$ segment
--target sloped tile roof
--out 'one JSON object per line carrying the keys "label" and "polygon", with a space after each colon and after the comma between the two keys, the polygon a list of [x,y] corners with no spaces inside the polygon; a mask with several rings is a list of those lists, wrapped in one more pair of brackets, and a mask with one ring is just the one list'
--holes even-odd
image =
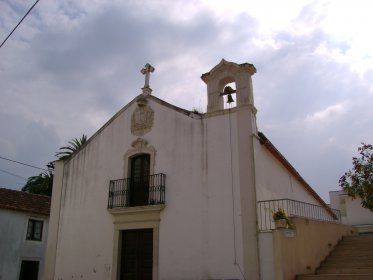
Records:
{"label": "sloped tile roof", "polygon": [[24,212],[49,216],[50,212],[51,198],[48,196],[33,194],[25,192],[8,189],[0,188],[0,208],[5,209]]}

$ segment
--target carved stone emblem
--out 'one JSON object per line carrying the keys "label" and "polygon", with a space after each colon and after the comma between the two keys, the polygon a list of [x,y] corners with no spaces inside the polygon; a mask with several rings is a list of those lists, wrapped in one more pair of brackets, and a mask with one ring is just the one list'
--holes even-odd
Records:
{"label": "carved stone emblem", "polygon": [[136,140],[131,143],[131,146],[136,149],[141,150],[148,145],[148,142],[145,140],[141,138],[137,138]]}
{"label": "carved stone emblem", "polygon": [[142,98],[141,97],[138,101],[137,99],[138,106],[135,110],[132,115],[131,122],[131,133],[137,136],[141,136],[151,131],[153,125],[154,117],[154,111],[148,106],[147,105],[146,99]]}

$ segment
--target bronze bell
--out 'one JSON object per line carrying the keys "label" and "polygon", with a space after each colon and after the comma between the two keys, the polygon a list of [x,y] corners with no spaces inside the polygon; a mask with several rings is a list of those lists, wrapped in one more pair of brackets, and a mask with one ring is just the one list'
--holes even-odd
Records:
{"label": "bronze bell", "polygon": [[231,94],[228,94],[227,97],[227,104],[229,104],[233,102],[234,102],[233,98]]}
{"label": "bronze bell", "polygon": [[236,92],[236,90],[235,90],[231,87],[230,86],[226,86],[224,89],[223,94],[226,95],[231,94]]}

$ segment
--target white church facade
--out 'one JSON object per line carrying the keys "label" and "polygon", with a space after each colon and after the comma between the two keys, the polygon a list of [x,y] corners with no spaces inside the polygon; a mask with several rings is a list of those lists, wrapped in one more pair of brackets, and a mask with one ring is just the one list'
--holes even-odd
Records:
{"label": "white church facade", "polygon": [[[223,60],[201,78],[207,85],[208,104],[206,114],[185,110],[165,102],[152,95],[149,83],[149,75],[154,69],[148,64],[142,71],[146,78],[142,93],[125,106],[88,140],[87,144],[69,158],[55,162],[55,171],[45,270],[45,279],[160,279],[164,280],[191,279],[288,279],[285,273],[303,273],[314,266],[296,261],[292,269],[284,268],[285,255],[280,256],[279,242],[292,242],[299,247],[297,239],[302,234],[302,229],[314,225],[308,220],[320,220],[316,223],[326,246],[315,253],[319,259],[329,251],[327,244],[336,243],[341,235],[348,233],[349,228],[338,225],[338,215],[329,208],[263,134],[258,131],[256,123],[256,110],[253,99],[252,75],[256,72],[255,66],[247,63],[237,64]],[[289,216],[305,217],[307,222],[295,220],[296,228],[285,231],[274,230],[272,212],[279,208],[283,208]],[[236,100],[235,108],[224,109],[224,98],[231,100],[232,95]],[[330,226],[341,226],[332,234],[322,235],[322,229]],[[317,249],[322,242],[316,238],[311,245]]]}

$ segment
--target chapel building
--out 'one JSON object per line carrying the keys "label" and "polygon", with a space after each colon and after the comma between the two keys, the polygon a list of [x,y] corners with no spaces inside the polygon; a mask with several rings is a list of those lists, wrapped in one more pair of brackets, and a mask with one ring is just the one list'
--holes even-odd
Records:
{"label": "chapel building", "polygon": [[[286,279],[295,273],[311,271],[331,249],[326,244],[336,244],[339,238],[349,230],[338,224],[339,217],[316,193],[257,127],[253,94],[252,77],[256,72],[254,65],[247,63],[238,64],[224,60],[200,77],[207,86],[207,113],[184,110],[155,97],[149,85],[149,75],[155,69],[148,63],[142,71],[145,76],[145,84],[140,95],[127,104],[90,138],[84,146],[67,159],[56,161],[45,271],[45,279],[152,279],[156,280],[207,279]],[[272,216],[281,207],[296,225],[283,230],[276,229]],[[298,248],[304,238],[309,238],[309,248]],[[322,231],[331,226],[341,227],[324,235]],[[306,235],[319,232],[321,240]],[[282,246],[287,242],[293,244],[289,247]]]}

